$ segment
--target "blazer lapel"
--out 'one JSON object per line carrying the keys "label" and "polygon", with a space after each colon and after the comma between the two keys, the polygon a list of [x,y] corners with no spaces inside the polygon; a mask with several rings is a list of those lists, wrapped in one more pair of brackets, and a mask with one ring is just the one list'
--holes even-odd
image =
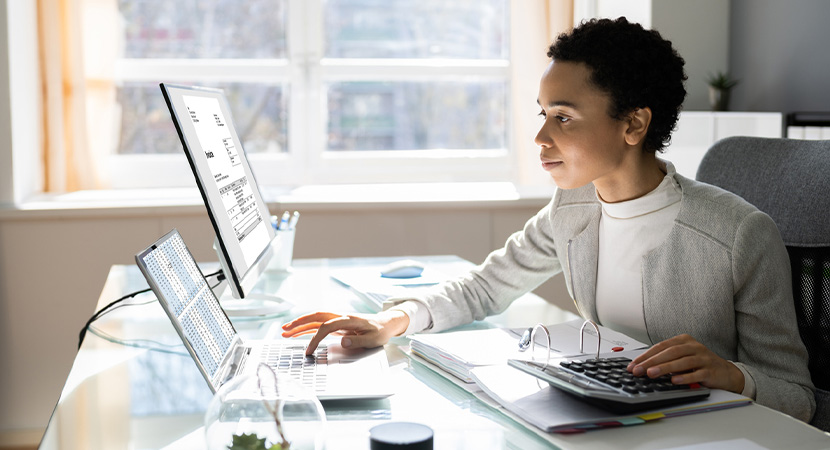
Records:
{"label": "blazer lapel", "polygon": [[580,312],[587,318],[598,322],[595,297],[596,293],[597,266],[598,260],[598,239],[600,212],[599,207],[591,218],[587,226],[584,230],[569,241],[568,256],[573,286],[572,291]]}

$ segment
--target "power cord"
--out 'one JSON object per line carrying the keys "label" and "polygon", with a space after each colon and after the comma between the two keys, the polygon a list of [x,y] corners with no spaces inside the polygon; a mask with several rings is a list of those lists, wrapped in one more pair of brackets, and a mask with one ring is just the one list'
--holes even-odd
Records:
{"label": "power cord", "polygon": [[[138,339],[124,340],[110,334],[101,329],[90,324],[88,327],[89,332],[101,338],[111,342],[125,346],[178,355],[183,356],[190,356],[185,352],[174,350],[184,346],[180,343],[177,345],[173,345],[147,339]],[[155,302],[158,300],[154,298],[140,303],[124,304],[117,305],[107,312],[111,312],[119,308],[130,306],[140,306]]]}
{"label": "power cord", "polygon": [[[123,301],[149,291],[151,291],[151,288],[146,288],[126,295],[110,303],[91,316],[79,333],[79,339],[78,350],[81,346],[87,332],[91,327],[92,323],[107,314],[121,307],[128,306],[133,306],[133,304],[124,304],[118,305]],[[212,273],[205,275],[206,279],[213,276],[217,276],[217,283],[209,288],[212,289],[219,285],[225,278],[225,277],[221,269]],[[157,301],[157,299],[153,300],[135,305],[141,305],[149,303],[153,301]],[[113,341],[118,341],[126,345],[126,341],[116,339]]]}

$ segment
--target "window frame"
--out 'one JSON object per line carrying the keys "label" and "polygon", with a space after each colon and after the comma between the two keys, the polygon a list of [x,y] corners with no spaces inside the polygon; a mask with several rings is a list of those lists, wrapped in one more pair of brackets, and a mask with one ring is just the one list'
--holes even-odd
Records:
{"label": "window frame", "polygon": [[[357,183],[483,181],[514,181],[517,170],[513,148],[514,125],[511,112],[512,72],[510,60],[418,59],[371,59],[323,58],[323,0],[287,0],[286,30],[288,47],[287,59],[123,59],[116,62],[115,74],[116,82],[190,82],[194,80],[213,82],[256,82],[288,85],[288,151],[280,154],[247,154],[260,185],[269,186]],[[505,125],[504,148],[463,150],[326,151],[326,83],[347,81],[447,81],[505,81]],[[166,187],[190,186],[193,180],[183,154],[110,155],[108,163],[114,188],[158,187],[162,179]],[[507,13],[511,14],[513,0],[507,0]],[[507,39],[514,39],[515,32],[511,28]]]}

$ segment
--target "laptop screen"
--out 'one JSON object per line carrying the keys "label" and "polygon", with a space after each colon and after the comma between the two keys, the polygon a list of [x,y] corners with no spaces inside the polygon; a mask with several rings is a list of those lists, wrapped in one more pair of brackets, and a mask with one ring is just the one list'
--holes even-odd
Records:
{"label": "laptop screen", "polygon": [[200,362],[210,379],[213,378],[235,338],[236,332],[220,305],[178,232],[174,229],[150,247],[136,256],[138,264],[178,332],[185,341],[192,355]]}

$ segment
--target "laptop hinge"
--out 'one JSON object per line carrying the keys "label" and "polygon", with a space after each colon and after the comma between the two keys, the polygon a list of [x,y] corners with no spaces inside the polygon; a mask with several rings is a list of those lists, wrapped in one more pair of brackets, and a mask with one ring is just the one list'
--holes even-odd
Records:
{"label": "laptop hinge", "polygon": [[224,365],[226,368],[224,372],[219,379],[218,385],[221,386],[233,378],[239,373],[241,373],[248,355],[250,354],[251,348],[243,345],[238,345],[233,348],[230,355],[229,355],[227,364]]}

